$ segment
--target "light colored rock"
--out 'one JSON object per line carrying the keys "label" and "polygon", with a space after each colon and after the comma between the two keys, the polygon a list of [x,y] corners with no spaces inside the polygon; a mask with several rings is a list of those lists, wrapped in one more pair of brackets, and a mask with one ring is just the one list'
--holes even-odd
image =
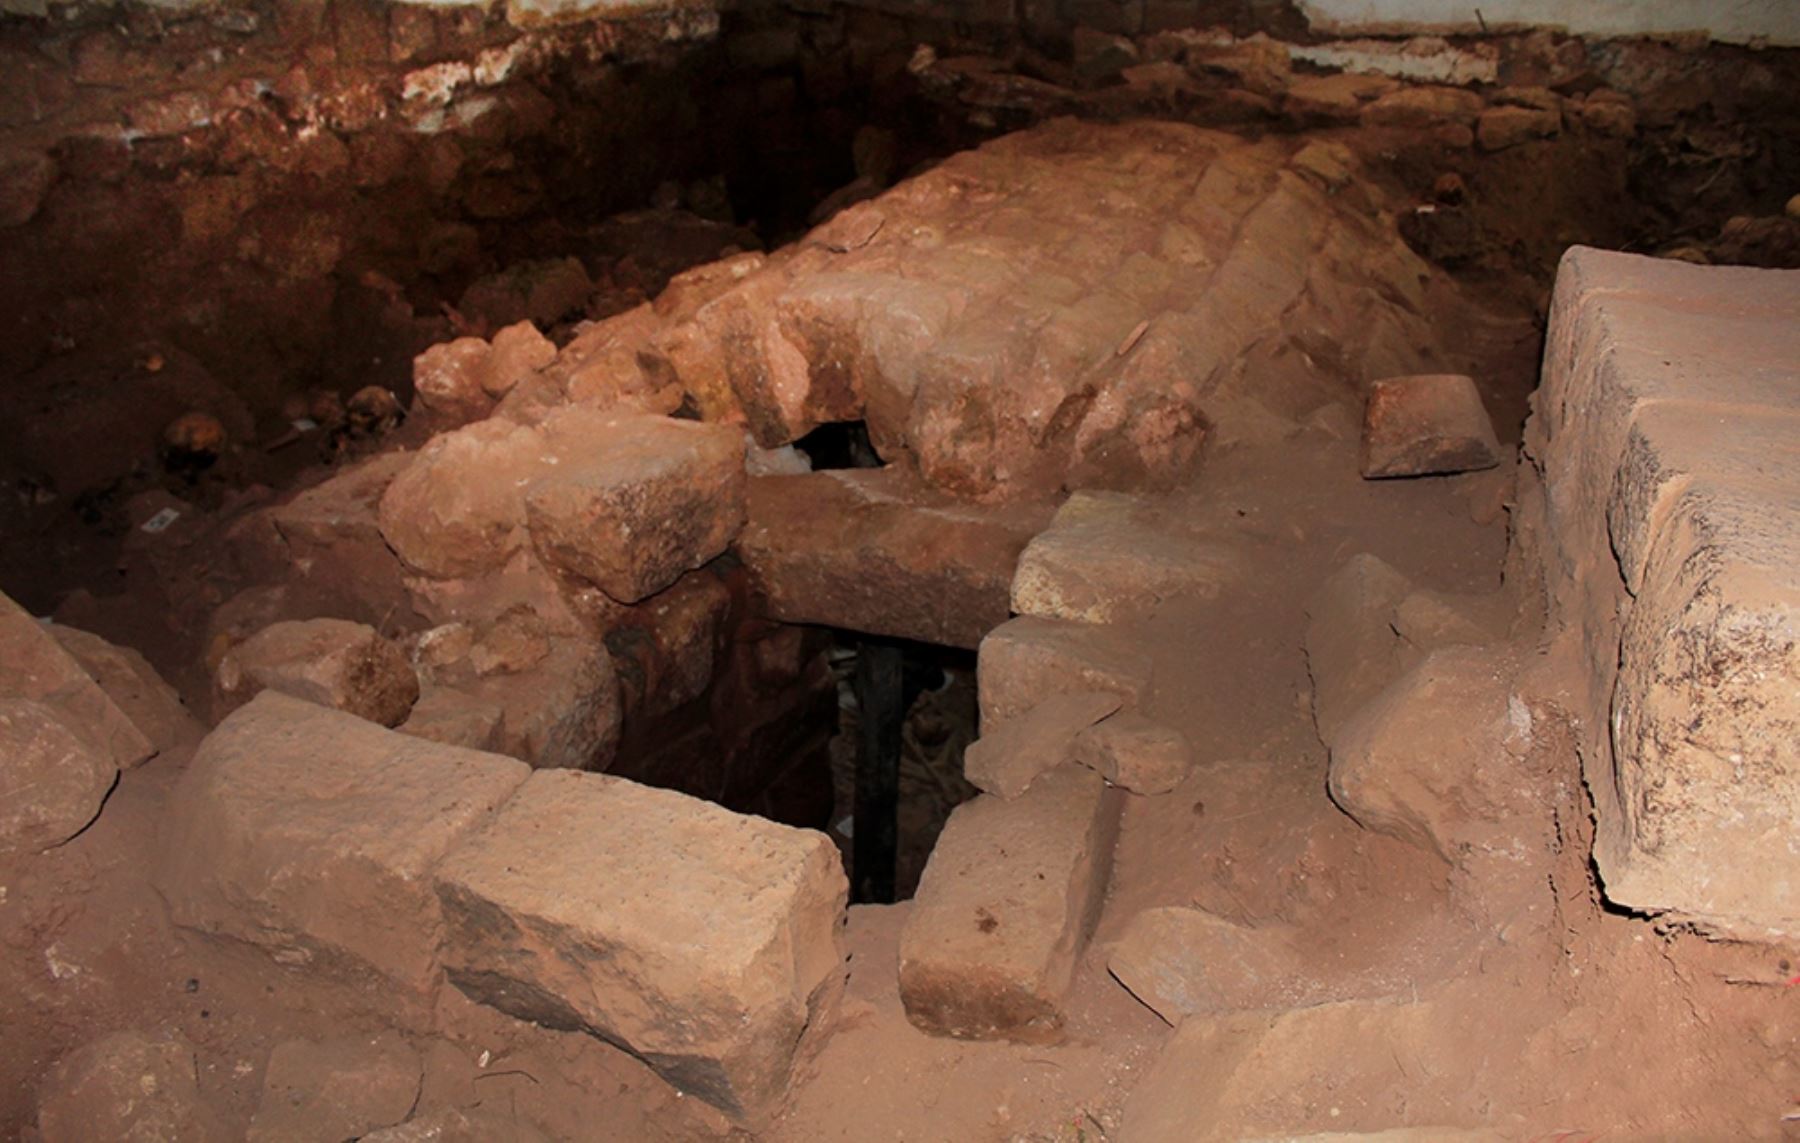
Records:
{"label": "light colored rock", "polygon": [[1173,1026],[1196,1014],[1291,1006],[1307,999],[1308,978],[1302,957],[1294,950],[1284,930],[1242,926],[1193,907],[1169,906],[1144,910],[1134,917],[1108,951],[1108,970],[1129,992]]}
{"label": "light colored rock", "polygon": [[1520,106],[1496,106],[1488,108],[1481,113],[1476,126],[1476,140],[1482,150],[1497,151],[1535,140],[1553,137],[1561,132],[1561,113],[1554,108],[1539,108]]}
{"label": "light colored rock", "polygon": [[428,685],[405,721],[396,728],[399,732],[435,742],[481,751],[502,752],[505,711],[498,702],[454,686]]}
{"label": "light colored rock", "polygon": [[658,417],[610,417],[585,409],[571,409],[546,422],[545,430],[560,461],[532,481],[525,498],[532,540],[544,563],[595,584],[620,603],[635,603],[669,586],[680,576],[722,553],[744,525],[746,480],[742,434],[734,428]]}
{"label": "light colored rock", "polygon": [[538,434],[528,427],[497,419],[484,421],[434,437],[405,469],[396,476],[381,497],[378,516],[382,536],[408,566],[430,577],[449,578],[474,576],[500,568],[526,541],[522,487],[543,468],[543,442]]}
{"label": "light colored rock", "polygon": [[928,1032],[962,1038],[1050,1042],[1060,1039],[1065,1019],[1064,1002],[1076,962],[1094,926],[1105,895],[1123,796],[1086,767],[1068,766],[1039,778],[1023,796],[1009,801],[985,794],[956,808],[933,850],[900,939],[900,993],[910,1021]]}
{"label": "light colored rock", "polygon": [[1404,87],[1381,96],[1363,107],[1360,112],[1360,121],[1368,126],[1413,128],[1430,127],[1448,123],[1472,126],[1483,109],[1483,99],[1473,92],[1460,88],[1420,85]]}
{"label": "light colored rock", "polygon": [[403,652],[369,626],[344,620],[315,619],[274,623],[230,649],[214,673],[218,713],[225,714],[267,689],[342,711],[388,727],[403,722],[419,694],[418,678]]}
{"label": "light colored rock", "polygon": [[113,758],[54,707],[27,699],[0,696],[0,785],[7,793],[0,801],[0,856],[37,852],[62,844],[88,826],[98,814],[119,773]]}
{"label": "light colored rock", "polygon": [[1120,493],[1077,492],[1059,509],[1050,526],[1026,546],[1011,586],[1011,607],[1016,614],[1099,623],[1119,622],[1142,615],[1169,598],[1214,598],[1238,581],[1244,570],[1242,556],[1227,546],[1184,537],[1165,522],[1147,518],[1139,498]]}
{"label": "light colored rock", "polygon": [[597,1035],[639,1056],[673,1085],[746,1122],[758,1122],[778,1105],[797,1060],[806,1057],[837,1000],[845,973],[841,931],[848,885],[835,850],[825,836],[735,814],[706,802],[608,776],[557,771],[534,774],[490,828],[459,847],[438,869],[437,884],[447,919],[450,980],[473,999],[542,1025]]}
{"label": "light colored rock", "polygon": [[370,1132],[402,1122],[411,1112],[420,1095],[422,1063],[418,1053],[398,1034],[391,1031],[375,1036],[348,1036],[317,1042],[298,1038],[277,1043],[268,1060],[260,1101],[246,1137],[249,1143],[281,1143],[303,1140],[346,1140],[366,1137]]}
{"label": "light colored rock", "polygon": [[365,979],[373,972],[384,988],[423,996],[438,981],[439,904],[428,882],[433,867],[452,846],[487,823],[530,771],[518,761],[423,741],[332,710],[268,691],[231,715],[205,740],[170,801],[174,809],[155,881],[180,925],[265,948],[279,963]]}
{"label": "light colored rock", "polygon": [[1070,762],[1077,738],[1096,723],[1117,711],[1124,699],[1115,692],[1076,692],[1051,696],[1024,713],[984,731],[983,736],[968,745],[964,755],[964,775],[976,788],[1003,798],[1014,798],[1024,793],[1039,776]]}
{"label": "light colored rock", "polygon": [[1366,402],[1359,470],[1366,479],[1456,473],[1491,468],[1501,463],[1500,445],[1473,379],[1461,375],[1439,374],[1391,378],[1375,382],[1370,388]]}
{"label": "light colored rock", "polygon": [[499,752],[530,762],[534,767],[603,770],[610,764],[619,739],[622,721],[621,695],[616,670],[606,647],[598,640],[586,635],[558,637],[552,641],[548,655],[541,663],[522,673],[492,674],[469,688],[482,704],[500,708]]}
{"label": "light colored rock", "polygon": [[483,385],[493,348],[480,337],[465,337],[431,346],[413,360],[413,377],[415,392],[420,403],[452,424],[463,424],[483,418],[492,410],[495,398]]}
{"label": "light colored rock", "polygon": [[1126,709],[1134,708],[1149,696],[1153,669],[1149,656],[1115,627],[1021,616],[996,628],[981,641],[977,668],[982,726],[996,726],[1022,714],[1050,695],[1082,691],[1104,691],[1121,695]]}
{"label": "light colored rock", "polygon": [[1111,783],[1143,796],[1170,792],[1192,772],[1195,764],[1194,750],[1187,737],[1178,730],[1132,711],[1115,714],[1081,732],[1073,742],[1072,760],[1099,772]]}
{"label": "light colored rock", "polygon": [[557,357],[556,347],[530,320],[509,325],[497,332],[491,340],[491,350],[479,375],[480,386],[491,398],[502,398],[530,375],[549,366]]}
{"label": "light colored rock", "polygon": [[177,1033],[154,1035],[135,1030],[112,1033],[85,1044],[63,1057],[43,1080],[38,1098],[37,1131],[43,1143],[90,1143],[97,1140],[126,1140],[147,1143],[221,1143],[231,1137],[217,1116],[199,1098],[197,1068],[193,1047]]}
{"label": "light colored rock", "polygon": [[1432,653],[1345,725],[1332,747],[1328,785],[1333,800],[1363,826],[1435,852],[1451,863],[1462,865],[1510,852],[1523,824],[1535,820],[1539,809],[1531,803],[1535,784],[1526,775],[1520,760],[1530,732],[1530,717],[1511,691],[1513,668],[1507,659],[1483,648],[1454,647]]}

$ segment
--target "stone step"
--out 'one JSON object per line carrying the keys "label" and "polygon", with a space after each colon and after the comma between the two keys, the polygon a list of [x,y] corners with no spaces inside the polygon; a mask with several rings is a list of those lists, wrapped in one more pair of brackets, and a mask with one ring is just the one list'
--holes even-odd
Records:
{"label": "stone step", "polygon": [[1008,801],[985,794],[955,809],[930,857],[900,940],[900,994],[910,1021],[928,1032],[961,1038],[1048,1042],[1061,1038],[1066,1018],[1064,1004],[1077,961],[1096,922],[1106,893],[1123,796],[1092,770],[1070,764],[1039,778],[1024,795]]}

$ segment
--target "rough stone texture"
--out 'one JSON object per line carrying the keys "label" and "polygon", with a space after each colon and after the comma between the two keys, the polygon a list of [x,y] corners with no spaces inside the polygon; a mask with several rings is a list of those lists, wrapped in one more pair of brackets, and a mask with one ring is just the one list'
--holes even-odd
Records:
{"label": "rough stone texture", "polygon": [[478,337],[464,337],[432,346],[416,357],[413,363],[413,382],[418,401],[427,409],[455,426],[484,418],[493,408],[496,396],[488,392],[483,382],[493,350],[489,343]]}
{"label": "rough stone texture", "polygon": [[42,851],[67,841],[94,820],[120,772],[112,757],[54,707],[27,699],[0,696],[0,809],[0,856]]}
{"label": "rough stone texture", "polygon": [[1543,573],[1557,645],[1582,667],[1582,762],[1596,812],[1595,860],[1606,896],[1623,906],[1673,915],[1709,929],[1754,937],[1800,935],[1800,761],[1795,677],[1800,677],[1794,511],[1800,500],[1793,421],[1800,412],[1800,276],[1791,272],[1702,267],[1576,248],[1564,257],[1553,299],[1542,387],[1526,440],[1543,525],[1525,556]]}
{"label": "rough stone texture", "polygon": [[1196,761],[1193,748],[1184,733],[1135,712],[1117,713],[1080,733],[1073,744],[1073,760],[1100,773],[1111,783],[1143,796],[1170,792],[1192,772]]}
{"label": "rough stone texture", "polygon": [[961,153],[875,199],[846,208],[792,249],[777,253],[716,293],[706,289],[654,339],[655,356],[707,419],[741,419],[765,448],[791,442],[818,424],[863,418],[883,459],[909,467],[935,487],[971,499],[1043,498],[1066,488],[1156,489],[1180,480],[1207,436],[1242,437],[1246,425],[1302,414],[1331,398],[1333,380],[1307,369],[1285,393],[1238,368],[1252,347],[1333,329],[1352,332],[1315,352],[1358,378],[1421,369],[1436,350],[1427,296],[1443,298],[1442,279],[1407,249],[1378,211],[1365,211],[1289,164],[1298,145],[1284,141],[1257,143],[1166,121],[1106,126],[1062,118]]}
{"label": "rough stone texture", "polygon": [[1112,627],[1021,616],[994,629],[981,641],[977,667],[982,726],[997,726],[1028,711],[1049,696],[1080,691],[1104,691],[1121,695],[1128,710],[1148,697],[1153,667],[1149,658],[1130,638]]}
{"label": "rough stone texture", "polygon": [[382,536],[408,566],[426,575],[447,578],[478,575],[501,567],[525,542],[525,511],[519,487],[542,470],[542,441],[532,429],[495,418],[435,436],[395,478],[381,497],[378,518]]}
{"label": "rough stone texture", "polygon": [[497,705],[502,712],[498,751],[526,761],[539,768],[606,769],[619,740],[622,716],[620,690],[614,666],[605,646],[589,637],[556,638],[544,662],[524,673],[491,675],[470,688],[482,703]]}
{"label": "rough stone texture", "polygon": [[431,741],[481,751],[500,752],[503,744],[502,729],[505,712],[498,703],[459,687],[427,685],[406,720],[395,728],[400,732]]}
{"label": "rough stone texture", "polygon": [[1186,1016],[1268,1006],[1266,1001],[1291,995],[1287,982],[1306,977],[1303,958],[1290,946],[1283,931],[1240,925],[1198,909],[1182,906],[1150,908],[1137,914],[1108,950],[1108,970],[1132,994],[1171,1025],[1179,1025]]}
{"label": "rough stone texture", "polygon": [[841,928],[848,885],[835,851],[825,836],[731,813],[706,802],[602,775],[544,771],[532,776],[490,828],[460,847],[439,868],[436,884],[448,919],[449,978],[473,999],[549,1027],[589,1032],[635,1053],[676,1087],[747,1121],[758,1121],[778,1104],[796,1061],[829,1017],[845,976]]}
{"label": "rough stone texture", "polygon": [[1434,851],[1452,863],[1464,864],[1510,850],[1519,822],[1534,812],[1521,760],[1528,746],[1532,719],[1512,693],[1513,664],[1485,649],[1463,647],[1434,652],[1346,723],[1332,747],[1328,786],[1333,800],[1363,826]]}
{"label": "rough stone texture", "polygon": [[215,671],[216,713],[223,716],[267,688],[336,709],[386,726],[402,723],[420,694],[417,675],[399,648],[366,625],[331,618],[273,623],[228,651]]}
{"label": "rough stone texture", "polygon": [[1009,616],[1008,593],[1021,550],[1049,516],[1048,506],[1021,504],[993,507],[962,504],[934,491],[904,469],[892,466],[873,470],[834,470],[800,475],[761,477],[750,480],[749,521],[736,546],[767,600],[769,615],[787,622],[819,624],[970,649]]}
{"label": "rough stone texture", "polygon": [[[1292,1140],[1335,1131],[1357,1139],[1385,1139],[1396,1121],[1433,1124],[1480,1123],[1479,1095],[1470,1095],[1466,1077],[1439,1073],[1430,1066],[1454,1036],[1467,1037],[1467,1014],[1446,1012],[1437,1004],[1358,1000],[1269,1012],[1242,1012],[1216,1018],[1186,1018],[1127,1100],[1120,1138],[1139,1143],[1208,1143],[1244,1140]],[[1450,1126],[1435,1126],[1416,1138],[1493,1141],[1497,1137]]]}
{"label": "rough stone texture", "polygon": [[116,1140],[149,1143],[223,1143],[231,1135],[199,1097],[194,1050],[178,1033],[153,1035],[134,1030],[111,1033],[79,1047],[61,1059],[44,1079],[39,1091],[37,1129],[43,1143],[90,1143],[97,1140]]}
{"label": "rough stone texture", "polygon": [[491,340],[491,352],[479,377],[480,386],[492,397],[501,398],[518,386],[532,374],[549,366],[558,357],[555,345],[530,321],[521,321],[499,330]]}
{"label": "rough stone texture", "polygon": [[1413,128],[1428,127],[1449,123],[1472,126],[1483,109],[1483,101],[1480,95],[1464,89],[1439,86],[1407,86],[1383,95],[1366,105],[1360,113],[1361,122],[1370,126]]}
{"label": "rough stone texture", "polygon": [[422,1112],[403,1123],[362,1135],[358,1143],[490,1143],[503,1138],[512,1143],[554,1143],[551,1138],[507,1108],[502,1110],[485,1104],[468,1108],[445,1107]]}
{"label": "rough stone texture", "polygon": [[50,633],[159,752],[178,743],[198,739],[204,728],[183,704],[177,692],[164,681],[143,655],[133,649],[115,645],[94,634],[57,623],[48,628]]}
{"label": "rough stone texture", "polygon": [[1184,536],[1166,520],[1160,520],[1136,498],[1123,493],[1077,491],[1058,511],[1050,526],[1024,549],[1010,592],[1012,609],[1019,614],[1096,623],[1116,622],[1144,614],[1169,597],[1208,598],[1227,590],[1242,573],[1242,558],[1229,547]]}
{"label": "rough stone texture", "polygon": [[1123,796],[1086,767],[1066,766],[1039,779],[1025,795],[1009,801],[985,794],[955,809],[929,859],[900,940],[900,993],[910,1021],[928,1032],[965,1038],[1050,1042],[1062,1036],[1063,1004],[1076,962],[1098,916],[1105,895]]}
{"label": "rough stone texture", "polygon": [[279,577],[299,581],[330,596],[343,597],[355,605],[355,615],[372,619],[403,611],[407,597],[402,578],[403,567],[383,537],[377,519],[378,504],[389,486],[414,460],[410,454],[393,451],[349,466],[329,479],[268,510],[269,519],[285,546],[287,559]]}
{"label": "rough stone texture", "polygon": [[1474,381],[1468,376],[1443,374],[1390,378],[1375,383],[1367,394],[1359,468],[1366,479],[1455,473],[1490,468],[1500,464],[1500,447]]}
{"label": "rough stone texture", "polygon": [[533,542],[545,563],[593,583],[622,603],[635,603],[669,586],[681,575],[722,553],[742,528],[745,517],[744,441],[737,429],[658,417],[608,417],[577,408],[546,422],[545,429],[560,460],[531,483],[524,498]]}
{"label": "rough stone texture", "polygon": [[156,749],[123,711],[108,697],[70,653],[57,643],[45,626],[4,595],[0,593],[0,695],[39,701],[55,710],[115,763],[117,768],[130,768],[151,756]]}
{"label": "rough stone texture", "polygon": [[1481,113],[1476,126],[1476,141],[1483,150],[1497,151],[1533,140],[1553,137],[1561,131],[1561,113],[1554,108],[1539,108],[1520,106],[1496,106],[1488,108]]}
{"label": "rough stone texture", "polygon": [[171,800],[173,812],[156,881],[177,924],[263,946],[279,962],[365,976],[371,971],[412,994],[424,993],[436,982],[441,914],[428,880],[432,868],[451,847],[487,823],[530,771],[517,761],[422,741],[329,709],[266,691],[227,719],[205,740]]}
{"label": "rough stone texture", "polygon": [[423,1065],[419,1056],[398,1034],[391,1031],[375,1036],[351,1036],[316,1042],[297,1038],[277,1044],[270,1055],[260,1100],[246,1137],[249,1143],[285,1143],[304,1139],[341,1140],[364,1138],[372,1131],[400,1123],[410,1114],[419,1096]]}
{"label": "rough stone texture", "polygon": [[1003,798],[1014,798],[1025,792],[1038,777],[1070,761],[1077,737],[1101,720],[1117,711],[1123,700],[1119,693],[1079,692],[1050,696],[1030,710],[995,727],[986,727],[982,737],[969,744],[964,755],[964,776],[979,789]]}

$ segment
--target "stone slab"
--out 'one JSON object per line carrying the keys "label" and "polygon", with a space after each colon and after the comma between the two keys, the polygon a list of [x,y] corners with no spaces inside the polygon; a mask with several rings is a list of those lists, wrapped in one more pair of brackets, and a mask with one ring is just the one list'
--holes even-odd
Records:
{"label": "stone slab", "polygon": [[848,885],[835,849],[824,835],[732,813],[707,802],[604,775],[543,770],[533,775],[490,828],[460,846],[439,868],[435,882],[448,920],[447,961],[451,981],[474,1000],[549,1027],[593,1034],[634,1053],[676,1087],[750,1123],[778,1105],[795,1064],[807,1054],[835,1004],[846,970],[841,933]]}
{"label": "stone slab", "polygon": [[1065,1020],[1064,1003],[1078,958],[1097,920],[1108,882],[1123,795],[1086,767],[1066,766],[1040,778],[1023,796],[1009,801],[985,794],[956,808],[931,854],[900,941],[900,994],[910,1021],[928,1032],[961,1038],[1051,1042],[1061,1037]]}
{"label": "stone slab", "polygon": [[435,984],[442,914],[428,877],[449,848],[487,822],[530,772],[522,762],[403,736],[349,715],[267,690],[227,718],[203,743],[175,792],[156,881],[177,924],[259,946],[287,966],[315,966],[356,978],[380,977],[416,994]]}

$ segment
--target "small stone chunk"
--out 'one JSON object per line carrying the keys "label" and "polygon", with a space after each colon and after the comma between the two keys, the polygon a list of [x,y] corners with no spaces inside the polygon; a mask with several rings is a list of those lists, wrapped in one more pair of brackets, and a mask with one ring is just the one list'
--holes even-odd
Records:
{"label": "small stone chunk", "polygon": [[366,979],[372,970],[389,984],[421,996],[436,982],[440,913],[428,877],[441,855],[484,824],[530,772],[518,761],[424,741],[269,690],[231,715],[203,742],[176,791],[157,883],[177,924],[266,948],[279,963],[333,969],[339,975]]}
{"label": "small stone chunk", "polygon": [[431,346],[413,360],[414,389],[419,401],[429,410],[456,424],[479,420],[491,411],[494,401],[483,385],[492,348],[486,341],[475,337],[466,337]]}
{"label": "small stone chunk", "polygon": [[1040,778],[1023,796],[1009,801],[985,794],[956,808],[930,857],[900,940],[900,993],[910,1021],[928,1032],[960,1038],[1050,1042],[1060,1038],[1065,1017],[1063,1005],[1076,962],[1099,914],[1109,877],[1123,795],[1086,767],[1066,766]]}
{"label": "small stone chunk", "polygon": [[177,1033],[157,1036],[133,1030],[111,1033],[78,1048],[61,1059],[45,1078],[38,1097],[37,1131],[44,1143],[92,1143],[97,1140],[168,1141],[221,1143],[231,1135],[199,1097],[193,1047]]}
{"label": "small stone chunk", "polygon": [[114,760],[53,708],[30,699],[0,697],[0,788],[6,792],[0,803],[0,856],[39,852],[67,841],[95,819],[119,774]]}
{"label": "small stone chunk", "polygon": [[220,712],[229,712],[267,688],[354,715],[385,726],[395,726],[405,719],[419,695],[418,677],[402,651],[369,626],[335,618],[273,623],[226,653],[215,673]]}
{"label": "small stone chunk", "polygon": [[1075,738],[1072,759],[1101,773],[1111,783],[1141,795],[1162,794],[1174,789],[1191,773],[1195,764],[1194,751],[1186,736],[1178,730],[1134,712],[1120,712],[1086,729]]}
{"label": "small stone chunk", "polygon": [[1300,956],[1287,944],[1285,932],[1239,925],[1198,909],[1182,906],[1150,908],[1135,916],[1109,951],[1108,970],[1129,992],[1173,1026],[1191,1015],[1269,1006],[1271,1001],[1286,1003],[1296,999],[1289,983],[1307,979]]}
{"label": "small stone chunk", "polygon": [[1065,620],[1019,617],[994,628],[981,642],[978,657],[978,686],[983,726],[996,726],[1031,709],[1049,695],[1098,690],[1120,694],[1129,710],[1150,693],[1152,661],[1129,637],[1112,627]]}
{"label": "small stone chunk", "polygon": [[423,1065],[417,1052],[397,1033],[390,1031],[374,1037],[352,1036],[317,1042],[297,1038],[279,1043],[271,1054],[258,1107],[247,1134],[248,1143],[283,1143],[301,1139],[336,1140],[354,1139],[406,1120],[419,1096]]}
{"label": "small stone chunk", "polygon": [[543,443],[536,431],[498,419],[478,422],[458,430],[439,434],[420,450],[413,462],[395,477],[380,499],[378,520],[382,536],[409,567],[426,575],[444,578],[476,576],[503,566],[525,543],[525,514],[519,487],[543,467]]}
{"label": "small stone chunk", "polygon": [[1081,692],[1052,696],[1025,713],[1002,724],[968,746],[964,758],[964,774],[972,784],[986,792],[1004,798],[1018,797],[1041,775],[1069,762],[1077,737],[1120,708],[1122,697],[1114,692]]}
{"label": "small stone chunk", "polygon": [[1462,375],[1441,374],[1400,377],[1378,381],[1371,387],[1365,407],[1360,472],[1369,479],[1455,473],[1491,468],[1500,463],[1500,445],[1473,379]]}
{"label": "small stone chunk", "polygon": [[649,416],[609,417],[584,408],[569,411],[544,426],[561,460],[532,483],[525,497],[532,538],[545,563],[595,584],[620,603],[635,603],[671,585],[680,575],[720,555],[736,536],[746,520],[746,483],[743,437],[735,427]]}
{"label": "small stone chunk", "polygon": [[472,999],[550,1028],[590,1033],[631,1051],[673,1085],[745,1122],[756,1123],[780,1103],[795,1063],[809,1053],[835,1004],[844,980],[843,919],[848,885],[835,849],[823,835],[737,814],[684,795],[602,775],[547,770],[533,775],[490,828],[455,850],[437,871],[437,887],[448,923],[446,946],[451,981]]}

